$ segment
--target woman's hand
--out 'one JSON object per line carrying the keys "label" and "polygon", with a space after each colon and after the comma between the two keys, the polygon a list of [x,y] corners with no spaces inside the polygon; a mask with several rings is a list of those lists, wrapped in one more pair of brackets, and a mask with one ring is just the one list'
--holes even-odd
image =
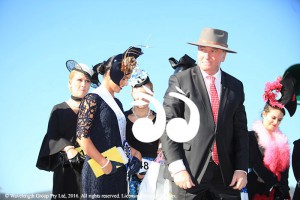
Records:
{"label": "woman's hand", "polygon": [[135,155],[135,157],[136,157],[141,161],[142,160],[142,156],[140,152],[138,150]]}
{"label": "woman's hand", "polygon": [[109,160],[105,161],[109,163],[102,165],[104,166],[101,166],[102,169],[105,174],[110,174],[112,172],[113,168],[112,164]]}
{"label": "woman's hand", "polygon": [[64,149],[64,150],[67,155],[67,157],[69,160],[75,157],[78,153],[78,151],[73,147],[75,146],[66,146]]}
{"label": "woman's hand", "polygon": [[144,178],[145,175],[137,174],[137,176],[140,180]]}
{"label": "woman's hand", "polygon": [[107,174],[111,174],[116,172],[117,170],[117,166],[122,166],[122,163],[118,163],[114,161],[110,161],[101,154],[94,145],[90,138],[81,137],[80,139],[78,138],[77,137],[77,141],[82,148],[85,153],[91,158],[95,160],[101,167],[104,173]]}
{"label": "woman's hand", "polygon": [[107,159],[107,161],[105,162],[108,162],[101,167],[105,174],[109,175],[110,174],[116,173],[117,171],[117,167],[119,167],[123,166],[123,163],[118,162],[114,161],[111,161]]}
{"label": "woman's hand", "polygon": [[136,157],[141,161],[142,160],[142,156],[140,152],[132,147],[130,146],[132,156],[135,157]]}

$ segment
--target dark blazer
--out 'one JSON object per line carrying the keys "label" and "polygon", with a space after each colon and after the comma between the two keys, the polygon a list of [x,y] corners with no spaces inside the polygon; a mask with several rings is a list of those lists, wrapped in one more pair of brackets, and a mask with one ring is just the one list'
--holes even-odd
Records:
{"label": "dark blazer", "polygon": [[[293,142],[294,146],[292,154],[292,166],[294,175],[297,182],[299,182],[300,180],[300,139],[297,140]],[[293,199],[300,199],[300,188],[297,183],[295,189],[295,193],[294,191]]]}
{"label": "dark blazer", "polygon": [[164,107],[166,114],[167,122],[173,118],[177,117],[184,118],[189,122],[190,110],[184,102],[176,98],[169,96],[169,92],[177,92],[175,86],[179,87],[196,105],[200,114],[200,126],[197,135],[190,141],[183,143],[177,143],[169,139],[165,132],[161,139],[164,152],[168,163],[182,159],[191,176],[192,180],[196,183],[201,181],[203,172],[206,170],[205,165],[206,160],[210,158],[213,143],[216,136],[216,140],[220,164],[224,184],[229,185],[232,179],[234,170],[242,170],[247,171],[248,167],[248,136],[246,114],[244,106],[244,92],[242,83],[237,79],[221,70],[221,94],[217,125],[215,128],[211,106],[208,93],[205,84],[200,68],[197,66],[171,76],[169,80],[169,86],[164,97]]}

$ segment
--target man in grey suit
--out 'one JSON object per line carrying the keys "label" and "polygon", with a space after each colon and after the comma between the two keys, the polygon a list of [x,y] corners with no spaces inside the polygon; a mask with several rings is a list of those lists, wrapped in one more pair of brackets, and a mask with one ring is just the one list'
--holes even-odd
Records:
{"label": "man in grey suit", "polygon": [[190,110],[184,102],[176,98],[169,96],[169,92],[176,92],[176,87],[180,88],[185,94],[190,99],[195,103],[199,111],[200,116],[200,123],[198,132],[192,140],[182,143],[178,143],[171,140],[165,132],[161,138],[163,150],[168,164],[168,178],[172,180],[172,194],[178,199],[240,199],[240,190],[247,185],[248,151],[248,138],[246,114],[244,105],[244,92],[242,82],[220,69],[220,65],[225,59],[227,53],[237,53],[228,48],[227,42],[228,34],[226,31],[209,28],[204,28],[197,43],[189,43],[198,47],[198,51],[197,66],[185,70],[171,76],[169,80],[169,85],[164,98],[164,107],[166,114],[167,122],[174,118],[184,118],[188,123],[190,119]]}

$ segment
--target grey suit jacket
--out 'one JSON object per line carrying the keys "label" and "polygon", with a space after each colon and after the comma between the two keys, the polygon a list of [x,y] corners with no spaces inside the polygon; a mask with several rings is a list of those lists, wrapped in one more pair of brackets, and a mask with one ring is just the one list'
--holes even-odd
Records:
{"label": "grey suit jacket", "polygon": [[171,76],[169,80],[169,86],[164,97],[164,107],[166,114],[167,122],[173,118],[178,117],[183,118],[189,121],[190,111],[187,105],[182,101],[176,98],[169,96],[169,92],[176,92],[175,86],[179,87],[186,95],[190,99],[196,104],[200,114],[200,126],[197,135],[190,141],[183,143],[177,143],[171,140],[165,132],[161,138],[164,153],[168,163],[171,163],[177,160],[182,159],[193,181],[199,184],[206,169],[205,162],[210,158],[212,146],[215,139],[216,139],[217,146],[221,170],[224,184],[229,185],[233,176],[234,170],[242,170],[247,171],[248,167],[248,145],[249,147],[246,114],[244,106],[244,92],[242,83],[237,79],[221,70],[221,94],[217,125],[215,126],[209,97],[200,68],[197,66]]}

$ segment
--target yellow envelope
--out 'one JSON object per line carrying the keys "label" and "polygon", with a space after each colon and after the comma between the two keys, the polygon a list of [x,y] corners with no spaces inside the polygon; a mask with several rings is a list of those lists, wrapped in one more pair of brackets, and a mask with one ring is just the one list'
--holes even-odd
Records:
{"label": "yellow envelope", "polygon": [[[108,151],[103,152],[102,155],[112,161],[114,161],[122,163],[125,165],[128,161],[128,159],[123,150],[121,147],[111,147],[113,148],[106,150]],[[104,173],[101,167],[94,159],[90,159],[88,162],[94,173],[97,178],[103,175]],[[117,168],[119,167],[118,165]]]}
{"label": "yellow envelope", "polygon": [[85,156],[86,155],[82,148],[80,146],[74,149],[79,152],[82,156]]}

